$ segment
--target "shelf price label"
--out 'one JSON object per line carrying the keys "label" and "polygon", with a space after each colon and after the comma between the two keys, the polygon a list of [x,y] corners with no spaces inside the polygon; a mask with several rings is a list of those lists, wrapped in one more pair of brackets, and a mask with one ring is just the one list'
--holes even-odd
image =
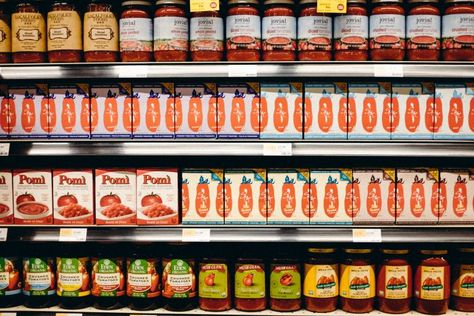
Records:
{"label": "shelf price label", "polygon": [[219,9],[219,0],[191,0],[190,3],[190,11],[193,12],[214,11],[220,10]]}
{"label": "shelf price label", "polygon": [[85,242],[87,238],[87,228],[61,228],[60,230],[59,237],[59,241],[62,242]]}
{"label": "shelf price label", "polygon": [[0,313],[0,316],[15,316],[18,314],[15,312],[3,312],[5,313]]}
{"label": "shelf price label", "polygon": [[380,243],[382,242],[382,238],[381,229],[353,229],[352,232],[353,238],[353,242],[356,243]]}
{"label": "shelf price label", "polygon": [[8,229],[9,228],[0,228],[0,242],[4,242],[7,241]]}
{"label": "shelf price label", "polygon": [[240,64],[238,65],[229,65],[228,68],[228,77],[257,77],[258,72],[257,71],[257,65],[246,65]]}
{"label": "shelf price label", "polygon": [[317,3],[317,12],[320,13],[346,13],[347,11],[347,0],[318,0]]}
{"label": "shelf price label", "polygon": [[388,65],[374,65],[374,77],[398,77],[400,78],[404,77],[404,69],[402,65],[390,64]]}
{"label": "shelf price label", "polygon": [[290,143],[267,143],[263,145],[263,156],[292,156],[292,144]]}
{"label": "shelf price label", "polygon": [[0,156],[9,156],[10,147],[10,143],[0,143]]}
{"label": "shelf price label", "polygon": [[210,229],[198,229],[191,228],[187,229],[183,229],[182,232],[182,241],[185,242],[210,242]]}

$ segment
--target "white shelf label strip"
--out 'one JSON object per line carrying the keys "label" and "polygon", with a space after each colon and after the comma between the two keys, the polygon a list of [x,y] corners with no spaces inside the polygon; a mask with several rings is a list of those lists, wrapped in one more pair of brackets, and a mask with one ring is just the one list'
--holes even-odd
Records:
{"label": "white shelf label strip", "polygon": [[353,242],[356,243],[381,243],[382,241],[382,236],[381,229],[353,229],[352,232]]}
{"label": "white shelf label strip", "polygon": [[400,77],[398,78],[404,77],[404,69],[402,65],[398,65],[394,64],[392,65],[374,65],[374,77]]}
{"label": "white shelf label strip", "polygon": [[0,242],[4,242],[7,241],[8,232],[8,228],[0,228]]}
{"label": "white shelf label strip", "polygon": [[292,156],[292,144],[290,143],[265,143],[267,144],[263,144],[263,156]]}
{"label": "white shelf label strip", "polygon": [[257,65],[246,65],[243,64],[239,65],[228,65],[228,77],[257,77],[258,74],[257,69]]}
{"label": "white shelf label strip", "polygon": [[191,229],[183,229],[182,232],[182,241],[185,242],[210,242],[210,229],[193,229],[189,228]]}
{"label": "white shelf label strip", "polygon": [[10,144],[11,143],[0,143],[0,156],[9,156]]}
{"label": "white shelf label strip", "polygon": [[59,241],[62,242],[85,242],[87,239],[87,228],[61,228],[60,230],[59,237]]}

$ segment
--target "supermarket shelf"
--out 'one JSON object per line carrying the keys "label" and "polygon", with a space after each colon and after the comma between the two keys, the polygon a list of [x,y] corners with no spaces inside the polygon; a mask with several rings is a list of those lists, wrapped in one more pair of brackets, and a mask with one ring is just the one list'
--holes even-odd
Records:
{"label": "supermarket shelf", "polygon": [[221,78],[236,77],[283,78],[367,78],[378,77],[382,78],[399,77],[424,78],[474,78],[474,63],[465,62],[461,63],[447,62],[423,63],[414,63],[406,62],[402,63],[374,62],[357,63],[345,62],[320,62],[316,63],[306,62],[271,63],[262,62],[256,63],[232,63],[228,62],[198,63],[183,62],[185,63],[143,63],[125,64],[121,63],[97,64],[78,63],[74,64],[0,64],[0,79],[9,80],[63,79],[126,78],[160,78],[164,79],[197,78]]}

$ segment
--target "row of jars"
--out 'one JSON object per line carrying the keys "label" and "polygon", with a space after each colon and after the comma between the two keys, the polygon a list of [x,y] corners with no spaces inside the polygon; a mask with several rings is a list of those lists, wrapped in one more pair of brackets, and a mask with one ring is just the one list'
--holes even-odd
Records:
{"label": "row of jars", "polygon": [[16,4],[11,15],[11,32],[9,27],[10,19],[5,9],[0,8],[0,62],[9,62],[11,51],[13,62],[78,62],[83,59],[87,62],[111,62],[185,61],[189,57],[194,61],[219,61],[225,58],[230,61],[292,61],[296,59],[310,61],[327,61],[333,59],[340,61],[392,60],[438,60],[441,56],[446,60],[474,60],[474,0],[446,0],[446,6],[442,18],[438,0],[408,0],[408,5],[404,7],[403,0],[373,0],[370,15],[366,0],[348,0],[347,14],[334,16],[317,13],[317,0],[299,0],[299,18],[295,17],[296,6],[293,0],[264,0],[264,14],[261,20],[258,0],[229,0],[225,22],[220,11],[194,12],[188,20],[186,0],[158,0],[154,9],[149,1],[135,0],[122,1],[121,15],[118,20],[110,2],[103,0],[90,0],[82,17],[74,2],[70,0],[54,0],[50,7],[46,21],[40,9],[44,3],[22,0]]}

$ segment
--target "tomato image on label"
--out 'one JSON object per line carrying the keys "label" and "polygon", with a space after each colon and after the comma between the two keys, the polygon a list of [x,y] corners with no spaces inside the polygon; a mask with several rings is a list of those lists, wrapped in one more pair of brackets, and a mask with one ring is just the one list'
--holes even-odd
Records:
{"label": "tomato image on label", "polygon": [[198,132],[201,128],[203,120],[202,97],[201,93],[197,93],[196,90],[193,90],[192,95],[189,101],[188,121],[188,125],[190,129],[194,132]]}
{"label": "tomato image on label", "polygon": [[403,179],[397,179],[397,181],[392,181],[389,185],[389,190],[387,203],[388,207],[389,214],[393,217],[399,217],[402,213],[404,209],[404,196]]}
{"label": "tomato image on label", "polygon": [[381,190],[380,183],[381,185],[381,180],[372,175],[372,176],[368,185],[367,194],[367,198],[366,203],[367,207],[367,211],[369,215],[375,218],[377,217],[381,210],[381,198],[382,200]]}
{"label": "tomato image on label", "polygon": [[256,132],[261,132],[265,130],[268,124],[268,107],[266,98],[264,97],[255,96],[252,101],[251,114],[251,123],[252,129]]}
{"label": "tomato image on label", "polygon": [[443,124],[443,106],[442,101],[439,95],[438,95],[434,98],[434,102],[432,101],[431,101],[433,105],[432,110],[432,116],[431,120],[432,124],[431,130],[435,133],[439,132],[440,129]]}
{"label": "tomato image on label", "polygon": [[91,116],[90,103],[90,99],[88,96],[84,96],[81,102],[81,103],[80,124],[83,131],[87,133],[90,133],[91,129]]}
{"label": "tomato image on label", "polygon": [[138,93],[130,96],[125,97],[124,103],[123,118],[123,124],[125,129],[129,132],[135,132],[137,128],[140,124],[140,107],[138,97]]}
{"label": "tomato image on label", "polygon": [[374,94],[372,93],[368,90],[366,96],[363,101],[362,124],[365,131],[369,133],[372,133],[375,128],[377,124],[377,106]]}
{"label": "tomato image on label", "polygon": [[[64,131],[68,133],[71,133],[76,124],[76,118],[75,99],[75,95],[66,90],[63,100],[61,108],[62,108],[61,115],[61,124]],[[53,97],[50,101],[50,108],[55,108],[54,101]]]}
{"label": "tomato image on label", "polygon": [[99,114],[97,98],[98,97],[94,96],[90,98],[90,131],[93,132],[97,127],[99,118]]}
{"label": "tomato image on label", "polygon": [[406,103],[405,120],[405,125],[407,130],[413,133],[418,129],[420,122],[420,106],[418,97],[416,93],[412,90],[410,90],[410,95],[407,99]]}
{"label": "tomato image on label", "polygon": [[306,217],[313,218],[316,212],[317,208],[317,196],[316,179],[312,179],[314,180],[308,181],[307,180],[303,186],[302,203],[301,201],[303,212],[303,213]]}
{"label": "tomato image on label", "polygon": [[446,194],[446,181],[447,180],[443,179],[438,182],[433,183],[431,191],[431,208],[432,214],[436,217],[441,217],[444,213],[446,210],[447,205]]}
{"label": "tomato image on label", "polygon": [[413,182],[411,187],[410,204],[410,209],[412,213],[415,217],[420,217],[423,213],[425,209],[425,199],[424,184],[425,182],[423,178],[420,178],[416,175]]}
{"label": "tomato image on label", "polygon": [[100,200],[100,206],[103,207],[104,207],[118,203],[121,203],[121,200],[119,196],[111,192],[110,194],[103,196]]}
{"label": "tomato image on label", "polygon": [[244,264],[237,267],[235,271],[235,297],[240,298],[261,298],[265,297],[265,273],[260,265],[250,264]]}
{"label": "tomato image on label", "polygon": [[267,207],[266,214],[267,212],[267,217],[271,217],[275,209],[275,201],[274,184],[274,180],[272,179],[268,181],[267,182],[266,193]]}
{"label": "tomato image on label", "polygon": [[288,125],[289,121],[288,105],[288,101],[286,98],[285,94],[280,90],[278,93],[278,95],[275,99],[274,104],[274,109],[273,118],[274,126],[277,131],[281,133],[285,131]]}
{"label": "tomato image on label", "polygon": [[209,180],[204,178],[202,175],[199,180],[199,182],[196,189],[196,193],[195,204],[197,212],[200,217],[205,217],[209,211],[210,209],[210,203]]}
{"label": "tomato image on label", "polygon": [[399,121],[399,102],[397,96],[390,97],[388,96],[384,98],[383,104],[382,119],[382,124],[385,131],[391,133],[395,131],[398,127]]}
{"label": "tomato image on label", "polygon": [[187,179],[183,179],[182,182],[181,187],[181,191],[182,211],[182,216],[185,217],[189,210],[190,203],[189,194],[189,189],[188,184],[189,186],[189,180]]}
{"label": "tomato image on label", "polygon": [[328,178],[327,184],[325,185],[324,202],[324,210],[327,216],[331,218],[334,218],[337,213],[339,209],[338,187],[338,183],[337,179],[333,179],[330,175]]}
{"label": "tomato image on label", "polygon": [[152,193],[149,194],[143,197],[141,201],[141,206],[144,207],[152,205],[156,203],[163,203],[162,199],[159,195],[152,192]]}
{"label": "tomato image on label", "polygon": [[107,96],[105,99],[103,119],[104,119],[104,126],[107,131],[112,132],[117,128],[118,122],[118,106],[116,97],[116,93],[112,93],[111,90],[108,90]]}
{"label": "tomato image on label", "polygon": [[453,200],[452,202],[454,212],[456,216],[461,217],[463,216],[467,209],[467,182],[466,178],[462,178],[461,176],[458,176],[456,182],[454,186]]}
{"label": "tomato image on label", "polygon": [[231,114],[231,125],[232,129],[236,132],[241,132],[245,125],[246,117],[245,105],[244,96],[245,96],[243,92],[242,93],[237,90],[236,90],[232,99]]}
{"label": "tomato image on label", "polygon": [[181,129],[183,120],[182,103],[181,96],[174,97],[170,96],[166,103],[166,123],[168,131],[175,132]]}
{"label": "tomato image on label", "polygon": [[346,98],[341,98],[339,102],[338,121],[338,125],[340,130],[343,132],[347,133],[348,131],[348,119],[349,121],[348,112],[348,99]]}
{"label": "tomato image on label", "polygon": [[[155,133],[160,125],[161,118],[160,105],[159,95],[152,90],[151,89],[146,103],[146,127],[151,133]],[[134,126],[138,126],[139,124],[134,123]]]}
{"label": "tomato image on label", "polygon": [[220,132],[225,124],[225,106],[223,96],[223,94],[219,94],[219,95],[211,97],[209,101],[208,120],[208,125],[211,130],[215,133]]}
{"label": "tomato image on label", "polygon": [[35,125],[36,115],[35,111],[34,96],[30,94],[26,90],[22,105],[21,119],[22,129],[26,132],[30,134]]}
{"label": "tomato image on label", "polygon": [[72,204],[77,204],[78,202],[77,198],[73,195],[68,193],[67,194],[60,197],[59,197],[57,201],[58,207],[61,207],[66,206]]}
{"label": "tomato image on label", "polygon": [[265,183],[261,183],[259,189],[259,211],[262,216],[266,218],[267,216],[267,184]]}
{"label": "tomato image on label", "polygon": [[469,119],[468,117],[469,123],[469,127],[472,132],[474,132],[474,97],[471,97],[469,113]]}
{"label": "tomato image on label", "polygon": [[220,299],[227,298],[229,292],[228,285],[228,268],[226,264],[220,264],[214,263],[210,264],[204,263],[200,263],[199,280],[199,297],[204,298],[211,298]]}
{"label": "tomato image on label", "polygon": [[226,180],[223,182],[219,182],[219,183],[217,187],[217,192],[215,204],[216,204],[216,210],[219,216],[224,217],[224,216],[228,216],[232,208],[232,197],[231,184],[230,180]]}
{"label": "tomato image on label", "polygon": [[[54,102],[54,98],[50,96],[44,96],[41,101],[40,108],[40,125],[43,131],[47,133],[51,133],[52,127],[56,125],[56,110]],[[50,108],[50,101],[52,105]]]}
{"label": "tomato image on label", "polygon": [[[325,91],[327,90],[323,90],[322,96],[319,101],[318,122],[319,127],[322,132],[327,133],[331,128],[333,124],[333,106],[332,101],[330,97],[330,94]],[[346,119],[344,119],[344,123],[342,124],[346,124]]]}
{"label": "tomato image on label", "polygon": [[14,96],[10,95],[6,95],[2,100],[0,107],[0,125],[2,129],[5,133],[11,133],[16,124],[16,111],[15,107]]}
{"label": "tomato image on label", "polygon": [[[306,130],[306,126],[304,126],[304,124],[303,120],[306,119],[306,113],[304,112],[303,105],[303,98],[299,96],[295,99],[295,105],[293,115],[293,120],[294,126],[297,131],[301,133],[303,132],[303,127],[305,127],[305,132]],[[305,100],[309,100],[309,98],[305,98]]]}
{"label": "tomato image on label", "polygon": [[464,117],[462,97],[462,94],[458,93],[455,89],[450,100],[449,106],[448,123],[450,130],[454,133],[458,133],[463,125]]}
{"label": "tomato image on label", "polygon": [[241,184],[239,186],[239,196],[238,205],[239,213],[244,217],[248,217],[250,214],[253,208],[253,203],[252,184],[252,180],[248,179],[244,176],[243,175]]}
{"label": "tomato image on label", "polygon": [[26,192],[23,194],[19,195],[16,199],[16,203],[17,205],[21,204],[25,202],[31,202],[35,201],[35,199],[33,195],[27,192]]}
{"label": "tomato image on label", "polygon": [[295,184],[295,180],[290,178],[289,176],[286,176],[284,182],[282,186],[281,204],[281,208],[283,215],[287,217],[291,217],[293,214],[296,208],[296,201]]}
{"label": "tomato image on label", "polygon": [[351,218],[357,216],[360,210],[360,182],[358,179],[354,179],[353,181],[348,183],[346,186],[345,199],[344,198],[345,210],[346,214]]}

